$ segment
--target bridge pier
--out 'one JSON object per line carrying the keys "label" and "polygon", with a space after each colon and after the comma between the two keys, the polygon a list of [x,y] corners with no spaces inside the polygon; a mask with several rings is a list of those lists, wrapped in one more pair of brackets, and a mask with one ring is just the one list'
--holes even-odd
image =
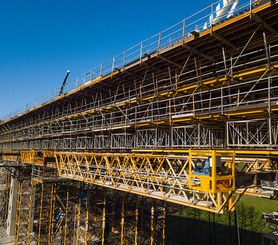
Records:
{"label": "bridge pier", "polygon": [[14,230],[15,225],[16,215],[16,211],[18,192],[18,182],[15,176],[16,174],[16,170],[12,170],[12,176],[10,182],[10,188],[8,206],[8,211],[6,225],[7,225],[7,229],[6,231],[8,236],[14,236],[15,228]]}

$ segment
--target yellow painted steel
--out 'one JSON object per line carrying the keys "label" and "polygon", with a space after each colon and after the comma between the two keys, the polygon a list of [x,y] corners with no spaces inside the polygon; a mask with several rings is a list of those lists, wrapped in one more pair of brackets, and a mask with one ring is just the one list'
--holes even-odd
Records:
{"label": "yellow painted steel", "polygon": [[20,155],[19,151],[9,150],[4,150],[0,151],[0,152],[2,156],[2,159],[6,161],[14,162],[18,162],[20,159]]}
{"label": "yellow painted steel", "polygon": [[[216,149],[217,153],[222,154],[230,154],[241,155],[258,156],[258,155],[267,157],[272,155],[274,156],[278,156],[278,150],[257,149]],[[141,153],[148,154],[152,154],[150,153],[157,154],[165,153],[168,154],[179,154],[177,155],[184,154],[188,154],[190,150],[188,149],[163,149],[159,148],[145,149],[141,149],[137,148],[139,149],[132,149],[135,155],[136,154],[143,154]],[[192,150],[192,151],[204,156],[209,151],[206,149],[200,149],[196,150]]]}
{"label": "yellow painted steel", "polygon": [[54,160],[54,153],[50,151],[38,150],[31,150],[27,151],[21,151],[20,154],[21,162],[24,163],[33,164],[46,167],[56,167]]}
{"label": "yellow painted steel", "polygon": [[[194,153],[189,152],[189,157],[185,156],[142,154],[112,153],[107,154],[103,153],[78,153],[56,152],[55,156],[57,164],[59,176],[72,179],[86,182],[92,184],[154,198],[207,210],[216,212],[220,212],[218,202],[222,205],[222,201],[216,201],[217,198],[223,199],[223,196],[217,197],[216,193],[224,194],[235,190],[234,171],[234,161],[231,160],[228,165],[230,169],[230,173],[223,176],[216,174],[213,176],[204,176],[194,173],[190,166],[194,165],[194,159],[198,156]],[[213,151],[208,151],[205,156],[215,158],[214,154],[221,155]],[[189,193],[193,190],[198,191],[198,195],[195,196],[193,200]],[[232,160],[234,157],[229,156]],[[195,184],[190,183],[195,181]]]}
{"label": "yellow painted steel", "polygon": [[18,187],[17,202],[16,212],[15,229],[15,244],[25,244],[30,244],[31,226],[32,209],[30,205],[33,203],[33,194],[34,194],[31,187],[31,181],[30,179],[26,179],[20,178],[22,179],[19,179]]}
{"label": "yellow painted steel", "polygon": [[17,208],[16,212],[15,229],[14,233],[15,235],[15,243],[16,245],[19,244],[20,225],[21,206],[22,204],[22,191],[23,193],[22,187],[23,189],[22,184],[22,182],[19,182],[18,187],[18,192],[17,201],[16,206],[17,204],[16,210]]}
{"label": "yellow painted steel", "polygon": [[66,207],[65,212],[65,222],[63,234],[63,244],[66,245],[67,243],[67,237],[68,221],[69,205],[69,191],[67,188],[66,195],[66,205],[65,209]]}
{"label": "yellow painted steel", "polygon": [[153,245],[155,240],[154,235],[155,235],[154,232],[154,228],[155,230],[154,225],[154,204],[152,201],[151,212],[151,223],[150,227],[151,231],[150,244]]}
{"label": "yellow painted steel", "polygon": [[125,201],[126,193],[123,193],[122,200],[121,218],[120,227],[121,231],[120,232],[120,244],[123,245],[124,245],[125,241],[124,240],[125,236],[124,231],[125,231],[124,227],[125,223]]}
{"label": "yellow painted steel", "polygon": [[[109,153],[67,152],[43,152],[43,156],[54,156],[58,173],[58,176],[123,191],[179,204],[193,207],[214,212],[221,212],[225,209],[230,209],[234,204],[232,200],[235,189],[235,172],[242,172],[271,171],[278,172],[277,164],[270,164],[269,158],[278,156],[278,150],[232,150],[228,149],[210,150],[205,150],[141,149],[137,149],[135,153]],[[42,157],[34,157],[38,151],[24,151],[21,155],[26,163],[38,165],[41,165],[43,161]],[[211,164],[207,173],[196,171],[196,162],[205,160],[210,158]],[[222,163],[221,168],[225,169],[225,172],[220,172],[216,163],[220,158]],[[192,197],[192,191],[196,192]]]}
{"label": "yellow painted steel", "polygon": [[106,201],[107,203],[106,196],[106,190],[104,190],[103,197],[103,201],[102,216],[101,234],[101,244],[104,245],[105,245],[105,231],[106,215]]}
{"label": "yellow painted steel", "polygon": [[39,213],[38,228],[38,237],[37,242],[38,240],[38,245],[40,245],[42,241],[41,241],[42,225],[43,210],[43,206],[44,192],[44,186],[42,183],[40,193]]}

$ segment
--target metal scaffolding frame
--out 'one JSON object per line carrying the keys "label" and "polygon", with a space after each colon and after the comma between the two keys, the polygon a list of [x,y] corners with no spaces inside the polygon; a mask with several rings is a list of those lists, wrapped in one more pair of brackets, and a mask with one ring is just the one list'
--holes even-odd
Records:
{"label": "metal scaffolding frame", "polygon": [[19,179],[19,185],[15,240],[15,244],[29,244],[34,241],[37,244],[120,244],[164,244],[165,240],[165,230],[166,204],[162,202],[115,190],[106,189],[88,184],[82,184],[79,182],[60,182],[53,178],[54,169],[48,169],[44,167],[35,167],[32,179]]}
{"label": "metal scaffolding frame", "polygon": [[[157,147],[206,147],[210,144],[216,147],[223,147],[231,145],[237,147],[267,147],[276,148],[277,134],[276,112],[277,108],[277,92],[278,88],[275,84],[277,80],[277,60],[278,45],[268,46],[270,58],[273,62],[272,68],[265,68],[263,64],[268,61],[266,57],[257,60],[255,65],[253,61],[246,62],[239,67],[233,66],[226,72],[233,73],[233,77],[227,79],[224,70],[217,70],[218,75],[210,72],[188,78],[196,69],[180,74],[180,82],[173,88],[170,81],[175,79],[175,75],[157,81],[151,80],[145,81],[146,85],[132,90],[132,86],[123,89],[128,92],[120,94],[121,100],[117,102],[113,101],[112,97],[102,98],[110,94],[103,94],[97,105],[86,102],[86,109],[78,105],[74,107],[68,102],[72,108],[71,112],[64,106],[60,108],[55,107],[55,111],[62,110],[57,113],[41,110],[43,114],[52,114],[47,118],[37,115],[22,121],[19,125],[13,124],[7,129],[1,126],[1,146],[3,150],[41,149],[86,150],[111,148],[116,149],[148,148]],[[246,130],[246,119],[251,120],[259,120],[266,117],[267,123],[262,132],[269,140],[264,143],[256,140],[252,142],[246,141],[241,144],[236,138]],[[193,121],[203,121],[198,124],[198,132],[184,133],[186,135],[196,133],[195,140],[177,142],[181,139],[178,129],[183,123],[185,131],[190,131],[190,127],[197,124]],[[232,62],[247,59],[259,53],[259,49],[243,57],[240,56],[233,58]],[[228,131],[233,130],[226,139],[225,134],[215,133],[215,124],[223,133],[228,126]],[[243,124],[241,127],[232,127],[233,123]],[[150,84],[156,84],[157,88],[149,89]],[[244,68],[238,73],[230,70]],[[218,66],[223,66],[225,61],[222,61]],[[209,75],[214,77],[205,79]],[[190,80],[197,81],[190,84]],[[187,79],[181,80],[184,75]],[[252,68],[244,69],[250,65]],[[201,86],[199,80],[203,81]],[[85,99],[80,100],[81,104]]]}
{"label": "metal scaffolding frame", "polygon": [[31,175],[20,173],[17,179],[18,181],[18,188],[16,213],[15,232],[15,244],[30,244],[32,240],[31,233],[32,221],[33,193],[34,195],[33,190],[31,182]]}
{"label": "metal scaffolding frame", "polygon": [[[0,156],[4,165],[32,166],[32,179],[19,182],[18,202],[16,224],[16,242],[28,244],[34,238],[38,244],[60,242],[64,244],[125,244],[129,242],[140,244],[147,240],[149,244],[165,244],[165,230],[166,202],[188,206],[217,213],[233,209],[240,197],[252,186],[254,194],[262,181],[273,181],[277,175],[278,139],[278,33],[278,5],[275,0],[258,3],[252,1],[234,8],[221,17],[213,5],[138,45],[96,69],[84,74],[81,86],[44,102],[40,105],[35,105],[0,122]],[[71,186],[64,188],[62,182],[72,180]]]}

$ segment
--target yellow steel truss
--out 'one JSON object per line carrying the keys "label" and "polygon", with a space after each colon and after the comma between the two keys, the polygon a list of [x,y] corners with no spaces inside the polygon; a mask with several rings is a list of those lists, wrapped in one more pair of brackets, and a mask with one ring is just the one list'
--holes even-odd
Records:
{"label": "yellow steel truss", "polygon": [[[277,162],[271,160],[271,158],[278,155],[278,151],[229,150],[159,150],[154,150],[154,154],[148,153],[143,150],[137,150],[137,153],[102,153],[68,152],[26,151],[21,152],[22,162],[33,164],[46,166],[46,162],[55,158],[56,165],[50,165],[57,168],[59,176],[100,186],[132,193],[183,205],[189,206],[213,212],[221,212],[225,209],[232,210],[239,197],[235,198],[235,174],[239,172],[278,171]],[[199,172],[197,168],[198,162],[206,162],[208,166],[206,172]]]}

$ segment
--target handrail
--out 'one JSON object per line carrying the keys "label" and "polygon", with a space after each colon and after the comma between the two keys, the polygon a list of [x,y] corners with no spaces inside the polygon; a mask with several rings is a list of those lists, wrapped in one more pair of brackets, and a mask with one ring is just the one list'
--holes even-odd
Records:
{"label": "handrail", "polygon": [[[231,18],[231,10],[234,6],[233,5],[239,0],[228,0],[228,11],[219,17],[219,6],[223,5],[222,0],[218,0],[218,1],[186,18],[166,29],[146,39],[124,51],[118,55],[96,67],[94,67],[89,71],[84,73],[79,77],[66,83],[64,90],[65,93],[76,90],[84,84],[97,78],[111,74],[115,71],[143,58],[145,54],[151,54],[162,50],[191,36],[193,31],[201,32],[226,20]],[[57,88],[35,101],[29,103],[23,107],[1,118],[2,121],[10,119],[26,112],[33,108],[53,100],[59,96],[59,89]],[[242,0],[242,4],[237,6],[232,12],[233,16],[237,15],[243,11],[251,11],[255,4],[256,0],[249,0],[251,1]]]}

